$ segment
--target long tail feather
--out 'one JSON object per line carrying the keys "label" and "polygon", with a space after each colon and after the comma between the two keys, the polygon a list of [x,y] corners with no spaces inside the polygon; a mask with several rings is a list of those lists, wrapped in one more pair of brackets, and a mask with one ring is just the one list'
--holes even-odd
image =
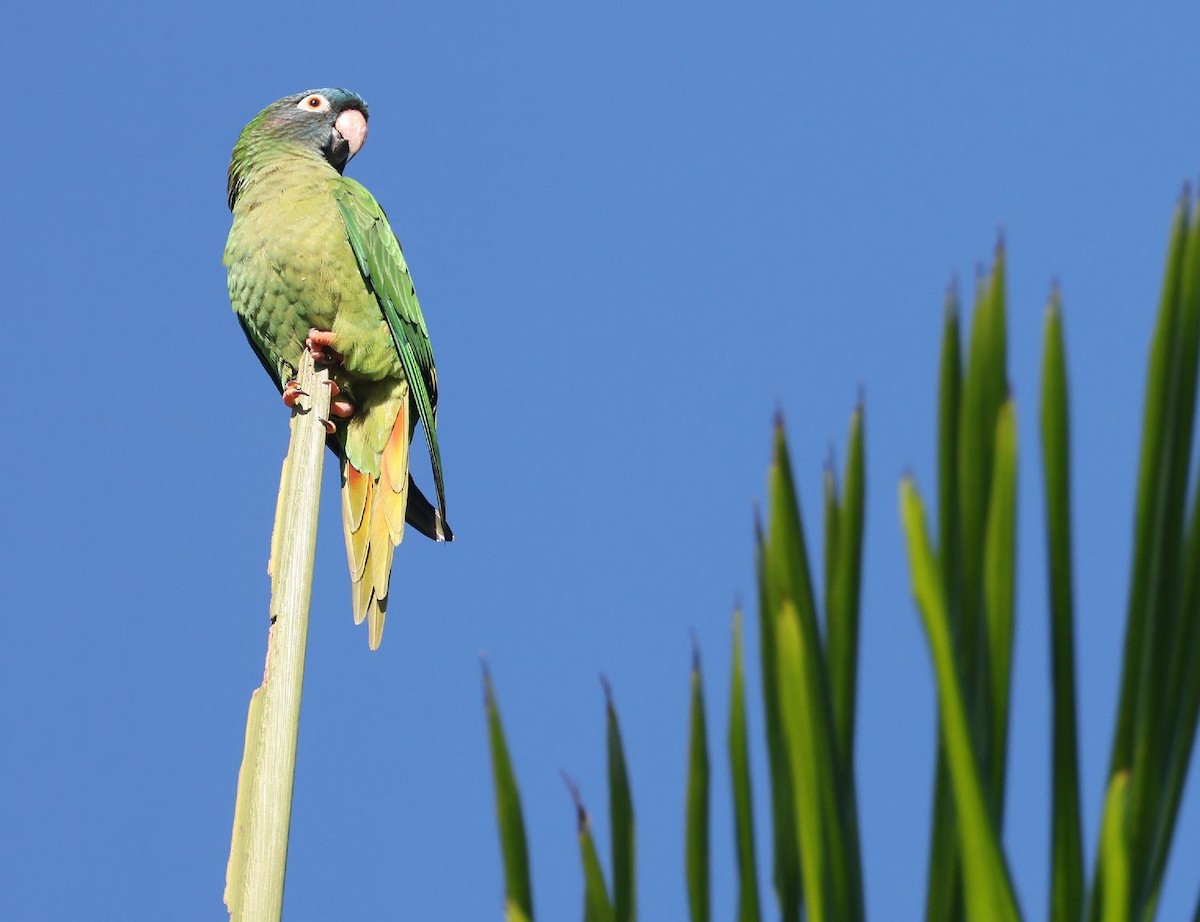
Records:
{"label": "long tail feather", "polygon": [[400,408],[381,458],[378,477],[359,471],[348,459],[343,461],[342,503],[343,521],[352,586],[352,602],[355,624],[367,619],[369,645],[372,650],[377,649],[381,641],[388,600],[390,576],[394,550],[403,538],[409,481],[408,470],[409,445],[412,429],[406,388]]}
{"label": "long tail feather", "polygon": [[453,531],[442,516],[440,511],[426,498],[410,475],[409,482],[409,494],[406,512],[406,522],[426,537],[439,542],[450,542],[454,540]]}

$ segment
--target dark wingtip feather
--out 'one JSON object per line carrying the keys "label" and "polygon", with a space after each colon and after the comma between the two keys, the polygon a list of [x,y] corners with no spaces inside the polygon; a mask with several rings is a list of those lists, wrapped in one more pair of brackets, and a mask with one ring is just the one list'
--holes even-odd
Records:
{"label": "dark wingtip feather", "polygon": [[408,490],[409,495],[406,511],[406,522],[431,540],[449,542],[454,540],[454,533],[439,511],[423,494],[410,474]]}

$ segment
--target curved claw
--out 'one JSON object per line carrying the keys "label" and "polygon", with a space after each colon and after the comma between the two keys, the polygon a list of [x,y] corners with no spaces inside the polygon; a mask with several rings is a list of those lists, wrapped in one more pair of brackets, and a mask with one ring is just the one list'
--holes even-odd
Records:
{"label": "curved claw", "polygon": [[[331,390],[330,414],[341,419],[348,419],[352,417],[357,409],[354,403],[346,398],[338,399],[338,395],[342,393],[342,388],[331,379],[325,382]],[[282,401],[287,408],[293,409],[298,405],[301,398],[309,396],[307,392],[303,391],[296,380],[292,380],[285,383],[282,395]],[[323,419],[322,422],[325,426],[329,434],[334,434],[336,427],[332,421]]]}
{"label": "curved claw", "polygon": [[342,419],[348,419],[353,416],[357,409],[354,403],[347,398],[338,399],[343,390],[334,380],[330,379],[325,382],[330,390],[330,413]]}
{"label": "curved claw", "polygon": [[306,397],[309,395],[300,388],[298,381],[292,380],[285,383],[282,395],[282,400],[285,406],[290,409],[295,407],[301,397]]}

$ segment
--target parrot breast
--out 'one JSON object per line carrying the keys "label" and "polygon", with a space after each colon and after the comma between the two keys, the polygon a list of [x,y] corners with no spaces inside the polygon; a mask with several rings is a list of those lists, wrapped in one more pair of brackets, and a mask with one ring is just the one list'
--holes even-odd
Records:
{"label": "parrot breast", "polygon": [[323,160],[296,158],[274,169],[259,171],[246,183],[238,198],[224,257],[231,302],[262,354],[281,376],[295,373],[310,328],[334,332],[336,350],[343,355],[344,385],[353,388],[355,378],[368,381],[405,377],[386,321],[355,260],[331,186],[339,177]]}

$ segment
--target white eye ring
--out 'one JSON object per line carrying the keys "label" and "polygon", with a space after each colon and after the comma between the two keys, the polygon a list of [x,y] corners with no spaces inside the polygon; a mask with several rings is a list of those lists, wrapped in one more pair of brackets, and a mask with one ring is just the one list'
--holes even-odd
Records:
{"label": "white eye ring", "polygon": [[318,112],[328,111],[330,108],[330,103],[323,95],[317,94],[310,94],[305,97],[297,104],[297,108],[307,111]]}

